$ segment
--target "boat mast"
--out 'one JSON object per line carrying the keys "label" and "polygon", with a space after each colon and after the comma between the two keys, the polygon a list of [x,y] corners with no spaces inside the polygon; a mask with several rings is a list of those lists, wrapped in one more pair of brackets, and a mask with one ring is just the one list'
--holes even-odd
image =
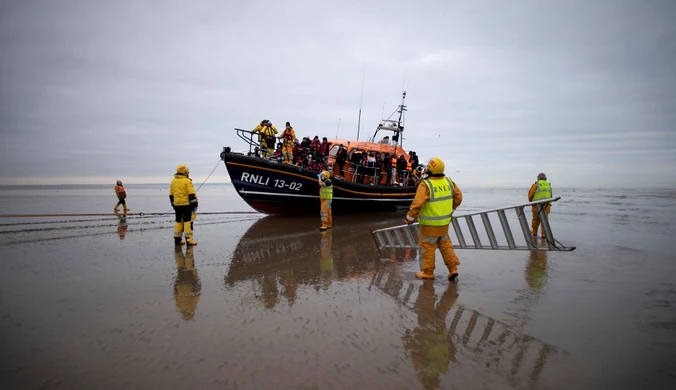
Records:
{"label": "boat mast", "polygon": [[[391,145],[396,149],[397,145],[403,148],[403,137],[401,133],[404,131],[405,113],[407,110],[405,103],[406,91],[402,91],[402,102],[392,114],[386,119],[382,119],[380,124],[379,124],[370,140],[372,142],[376,142],[376,136],[380,130],[391,131],[394,133]],[[397,112],[399,115],[397,120],[392,119]]]}
{"label": "boat mast", "polygon": [[405,104],[404,104],[406,96],[406,91],[402,91],[402,102],[400,106],[399,107],[399,117],[397,122],[397,126],[399,130],[396,135],[399,136],[399,145],[403,150],[403,136],[401,133],[404,129],[403,123],[405,118],[404,117],[404,112],[407,111]]}

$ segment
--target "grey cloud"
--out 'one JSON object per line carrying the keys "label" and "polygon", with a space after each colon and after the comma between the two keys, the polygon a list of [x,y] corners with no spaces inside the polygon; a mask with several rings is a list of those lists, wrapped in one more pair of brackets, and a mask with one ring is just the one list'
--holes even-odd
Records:
{"label": "grey cloud", "polygon": [[[362,72],[366,68],[361,138],[375,128],[384,110],[386,116],[399,102],[404,72],[409,106],[405,146],[425,158],[438,155],[463,168],[463,180],[468,183],[528,183],[543,164],[568,186],[597,184],[618,185],[623,176],[608,171],[637,175],[635,185],[676,184],[676,174],[669,173],[676,163],[676,75],[676,3],[669,1],[609,1],[565,2],[518,1],[503,3],[476,1],[430,2],[344,2],[336,3],[255,1],[251,2],[98,2],[86,1],[4,2],[0,16],[0,134],[3,138],[3,166],[12,167],[0,175],[3,182],[20,178],[122,176],[144,180],[163,176],[181,162],[191,164],[191,172],[206,177],[216,163],[221,146],[244,147],[231,128],[252,127],[265,117],[280,126],[289,119],[300,135],[335,136],[340,118],[340,138],[355,136]],[[474,170],[481,181],[465,175]]]}

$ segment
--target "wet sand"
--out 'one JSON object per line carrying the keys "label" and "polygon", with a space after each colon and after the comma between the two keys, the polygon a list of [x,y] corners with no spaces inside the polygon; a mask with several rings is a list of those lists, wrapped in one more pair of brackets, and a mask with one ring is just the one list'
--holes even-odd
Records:
{"label": "wet sand", "polygon": [[[288,218],[251,216],[200,216],[196,224],[197,248],[174,250],[170,219],[132,217],[71,223],[65,229],[3,234],[5,256],[0,281],[0,326],[3,387],[9,388],[262,388],[381,389],[436,388],[669,388],[676,377],[676,287],[673,281],[675,259],[667,253],[674,248],[659,235],[652,241],[653,251],[637,249],[630,238],[632,227],[569,213],[555,217],[554,232],[579,248],[572,253],[492,251],[457,251],[462,261],[458,283],[446,282],[444,265],[438,255],[435,281],[415,281],[416,253],[397,253],[394,263],[383,263],[368,229],[399,224],[404,215],[334,216],[334,230],[320,234],[317,218]],[[603,236],[611,225],[619,245],[607,245]],[[600,239],[590,236],[589,230],[599,230]]]}

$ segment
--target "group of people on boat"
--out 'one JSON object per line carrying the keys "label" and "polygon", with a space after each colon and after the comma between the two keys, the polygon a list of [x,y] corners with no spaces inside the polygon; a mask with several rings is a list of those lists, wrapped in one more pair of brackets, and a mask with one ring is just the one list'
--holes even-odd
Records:
{"label": "group of people on boat", "polygon": [[290,122],[286,122],[285,128],[277,138],[278,130],[269,120],[265,119],[251,131],[258,136],[258,140],[260,147],[260,157],[268,159],[272,159],[279,162],[296,165],[308,169],[319,172],[323,171],[327,167],[330,144],[325,136],[321,142],[316,134],[312,140],[308,137],[304,137],[299,141]]}
{"label": "group of people on boat", "polygon": [[[366,180],[371,184],[396,185],[402,186],[407,185],[418,185],[423,176],[425,167],[419,163],[418,157],[415,151],[409,151],[410,158],[408,160],[404,154],[396,155],[396,153],[363,150],[357,146],[350,157],[350,161],[355,168],[355,181],[359,183],[365,183]],[[338,176],[344,177],[344,167],[347,162],[347,154],[342,143],[336,156],[336,164],[338,167]],[[381,178],[381,172],[385,177],[384,183]]]}
{"label": "group of people on boat", "polygon": [[[260,157],[305,168],[317,172],[332,170],[336,178],[345,179],[345,166],[350,163],[353,168],[352,182],[402,186],[409,185],[417,185],[423,177],[425,167],[419,163],[419,159],[415,151],[410,151],[408,160],[404,154],[397,155],[395,151],[387,152],[356,147],[351,152],[342,144],[337,145],[337,149],[332,151],[333,144],[324,136],[321,141],[316,134],[312,140],[308,137],[304,137],[299,141],[293,128],[289,122],[285,122],[285,128],[280,134],[275,126],[269,120],[264,119],[251,132],[258,137]],[[385,138],[377,143],[389,145],[389,139]],[[329,165],[329,157],[333,158],[335,169]]]}

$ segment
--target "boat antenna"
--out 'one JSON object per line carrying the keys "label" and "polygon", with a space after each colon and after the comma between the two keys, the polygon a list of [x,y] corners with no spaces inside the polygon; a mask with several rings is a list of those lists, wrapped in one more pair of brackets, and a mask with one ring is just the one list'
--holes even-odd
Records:
{"label": "boat antenna", "polygon": [[338,130],[339,132],[341,118],[339,118],[338,123],[336,135],[336,139],[338,139]]}
{"label": "boat antenna", "polygon": [[400,129],[400,132],[398,133],[400,137],[399,141],[400,147],[404,148],[403,147],[403,134],[401,134],[403,131],[402,121],[404,120],[404,112],[407,111],[405,104],[406,92],[407,91],[402,91],[402,102],[398,109],[399,113],[398,123],[397,124],[398,129]]}
{"label": "boat antenna", "polygon": [[360,127],[360,123],[362,111],[363,96],[365,75],[366,63],[364,64],[362,80],[361,93],[358,120],[357,140],[359,140]]}
{"label": "boat antenna", "polygon": [[[399,109],[398,128],[402,130],[402,122],[404,119],[403,114],[404,116],[404,111],[406,111],[406,106],[404,105],[405,97],[406,97],[405,84],[406,71],[404,69],[402,80],[402,101],[401,105]],[[403,138],[404,140],[403,134],[399,133],[400,137],[399,143],[401,148],[402,147],[403,149]]]}

